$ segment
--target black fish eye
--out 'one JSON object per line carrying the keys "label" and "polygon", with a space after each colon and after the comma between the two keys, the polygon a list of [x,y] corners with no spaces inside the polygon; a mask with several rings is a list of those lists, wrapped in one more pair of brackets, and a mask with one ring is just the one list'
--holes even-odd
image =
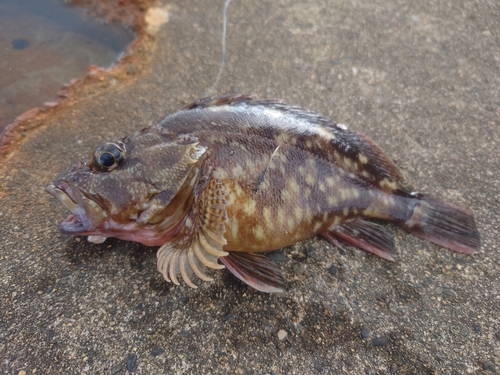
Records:
{"label": "black fish eye", "polygon": [[99,172],[103,172],[110,171],[116,168],[124,162],[125,158],[125,149],[124,144],[120,143],[106,143],[100,146],[95,150],[94,155],[91,161],[90,166],[94,171]]}
{"label": "black fish eye", "polygon": [[102,152],[99,158],[99,164],[104,167],[112,167],[116,162],[116,157],[111,153],[107,151],[103,152]]}

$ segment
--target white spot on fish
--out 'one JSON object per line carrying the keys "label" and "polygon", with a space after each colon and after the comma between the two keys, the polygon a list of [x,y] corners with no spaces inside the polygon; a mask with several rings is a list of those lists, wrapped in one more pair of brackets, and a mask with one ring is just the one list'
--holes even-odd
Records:
{"label": "white spot on fish", "polygon": [[240,196],[244,195],[244,192],[241,186],[237,183],[236,183],[234,187],[234,190],[237,197]]}
{"label": "white spot on fish", "polygon": [[312,191],[310,187],[306,187],[304,190],[303,195],[305,199],[310,199],[311,194],[311,190]]}
{"label": "white spot on fish", "polygon": [[307,174],[305,180],[308,185],[313,185],[315,181],[315,179],[313,175],[311,174]]}
{"label": "white spot on fish", "polygon": [[233,217],[231,220],[231,234],[234,240],[238,238],[239,227],[239,223],[237,218]]}
{"label": "white spot on fish", "polygon": [[345,200],[348,199],[350,194],[349,189],[340,189],[339,191],[341,199],[341,200]]}
{"label": "white spot on fish", "polygon": [[276,143],[281,144],[279,145],[288,144],[290,139],[290,135],[285,132],[281,132],[275,139]]}
{"label": "white spot on fish", "polygon": [[325,130],[323,127],[317,127],[316,130],[319,135],[329,141],[335,139],[335,134],[334,136],[333,132]]}
{"label": "white spot on fish", "polygon": [[292,178],[292,179],[289,180],[289,186],[291,190],[292,191],[297,194],[298,193],[300,189],[299,185],[296,180]]}
{"label": "white spot on fish", "polygon": [[270,208],[268,207],[264,207],[263,211],[263,215],[268,229],[273,230],[274,228],[274,221],[272,217]]}
{"label": "white spot on fish", "polygon": [[397,184],[395,182],[391,181],[386,178],[385,178],[379,182],[381,188],[387,187],[394,190],[395,189],[397,188]]}
{"label": "white spot on fish", "polygon": [[249,215],[253,215],[255,213],[256,209],[256,201],[252,199],[248,199],[243,205],[243,209],[245,213]]}
{"label": "white spot on fish", "polygon": [[243,176],[244,172],[242,166],[239,164],[232,169],[232,173],[235,178],[239,178],[239,177]]}
{"label": "white spot on fish", "polygon": [[295,210],[295,217],[298,222],[300,222],[300,219],[301,221],[303,215],[303,211],[301,207],[297,206],[296,205],[294,212]]}
{"label": "white spot on fish", "polygon": [[277,212],[277,216],[278,222],[281,226],[284,226],[285,224],[285,214],[283,208],[279,207]]}
{"label": "white spot on fish", "polygon": [[291,196],[290,191],[286,189],[285,189],[281,191],[281,195],[282,199],[284,202],[288,202],[290,200]]}
{"label": "white spot on fish", "polygon": [[337,198],[333,196],[329,196],[327,199],[328,204],[331,206],[336,206],[338,202]]}
{"label": "white spot on fish", "polygon": [[385,205],[390,208],[394,206],[394,199],[390,196],[386,195],[382,197],[383,200]]}
{"label": "white spot on fish", "polygon": [[368,162],[368,158],[363,154],[361,152],[358,156],[359,161],[363,164],[366,164]]}
{"label": "white spot on fish", "polygon": [[328,230],[330,230],[330,231],[335,229],[335,227],[341,223],[341,218],[337,216],[335,216],[333,221],[329,227]]}
{"label": "white spot on fish", "polygon": [[375,212],[377,212],[371,207],[366,208],[363,212],[363,215],[370,217],[371,217],[375,216]]}
{"label": "white spot on fish", "polygon": [[227,204],[230,205],[234,203],[236,199],[236,195],[233,193],[229,193],[227,196]]}
{"label": "white spot on fish", "polygon": [[350,158],[346,157],[344,157],[344,164],[345,164],[347,168],[351,168],[352,166],[352,162]]}
{"label": "white spot on fish", "polygon": [[226,170],[224,168],[218,167],[213,171],[213,177],[220,180],[227,179],[228,175]]}
{"label": "white spot on fish", "polygon": [[316,222],[313,229],[316,234],[320,228],[321,228],[322,224],[321,222]]}
{"label": "white spot on fish", "polygon": [[257,226],[253,228],[254,237],[257,239],[262,240],[266,239],[265,238],[264,230],[263,230],[262,226],[258,225]]}

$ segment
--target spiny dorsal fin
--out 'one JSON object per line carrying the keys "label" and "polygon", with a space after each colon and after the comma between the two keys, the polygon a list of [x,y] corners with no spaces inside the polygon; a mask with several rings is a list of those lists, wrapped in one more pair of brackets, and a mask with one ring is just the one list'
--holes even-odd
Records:
{"label": "spiny dorsal fin", "polygon": [[328,125],[336,127],[337,125],[327,118],[315,112],[307,110],[301,107],[291,105],[284,103],[280,100],[276,99],[256,99],[249,95],[243,94],[237,95],[230,95],[212,98],[213,97],[206,97],[198,100],[183,107],[181,110],[187,110],[207,108],[209,107],[226,105],[231,106],[258,106],[280,111],[296,118],[308,121],[314,124],[323,125]]}
{"label": "spiny dorsal fin", "polygon": [[213,97],[205,97],[200,99],[181,108],[181,110],[186,110],[206,108],[208,107],[226,105],[232,105],[244,103],[249,104],[254,100],[250,95],[245,95],[241,94],[239,95],[230,95],[212,98]]}
{"label": "spiny dorsal fin", "polygon": [[[344,125],[340,125],[317,113],[297,106],[286,104],[278,100],[255,99],[249,95],[230,95],[213,98],[208,97],[199,100],[184,107],[183,110],[200,109],[215,106],[258,106],[277,111],[300,120],[309,122],[313,126],[321,126],[329,131],[335,136],[332,142],[333,146],[339,150],[344,156],[348,156],[352,160],[356,160],[360,159],[364,161],[363,168],[367,169],[371,174],[371,179],[377,182],[382,181],[385,177],[389,182],[401,182],[402,178],[397,167],[374,141],[365,135],[361,133],[347,129]],[[342,166],[350,172],[356,172],[356,170],[351,170],[349,165]]]}

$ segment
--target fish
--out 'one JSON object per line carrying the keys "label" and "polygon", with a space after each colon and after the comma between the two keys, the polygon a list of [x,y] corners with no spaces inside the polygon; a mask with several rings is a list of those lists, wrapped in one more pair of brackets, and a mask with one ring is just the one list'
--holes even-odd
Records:
{"label": "fish", "polygon": [[246,94],[201,99],[167,116],[156,125],[144,128],[132,135],[102,143],[92,151],[90,157],[81,160],[48,184],[45,189],[72,212],[59,226],[60,233],[87,237],[90,242],[101,243],[110,237],[159,247],[157,254],[157,267],[165,280],[179,285],[181,279],[192,288],[198,287],[197,280],[212,281],[206,269],[227,269],[239,279],[258,291],[270,293],[283,291],[286,285],[279,266],[264,254],[319,235],[336,246],[346,243],[388,260],[394,260],[394,243],[391,233],[379,221],[387,221],[421,238],[460,253],[473,254],[480,251],[480,237],[472,209],[415,191],[405,186],[397,167],[373,140],[363,134],[311,111],[276,100],[257,99]]}

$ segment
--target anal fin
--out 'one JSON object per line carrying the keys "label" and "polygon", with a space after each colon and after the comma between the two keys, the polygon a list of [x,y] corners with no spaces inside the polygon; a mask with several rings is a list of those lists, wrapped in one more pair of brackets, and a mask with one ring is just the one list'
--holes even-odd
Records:
{"label": "anal fin", "polygon": [[385,228],[375,223],[363,220],[356,220],[336,226],[333,230],[321,234],[323,237],[333,244],[337,246],[337,239],[343,242],[347,243],[388,260],[393,261],[394,243],[392,236]]}
{"label": "anal fin", "polygon": [[263,254],[253,253],[231,252],[225,257],[219,258],[229,271],[239,279],[255,289],[267,293],[282,292],[285,284],[279,268],[276,263]]}

